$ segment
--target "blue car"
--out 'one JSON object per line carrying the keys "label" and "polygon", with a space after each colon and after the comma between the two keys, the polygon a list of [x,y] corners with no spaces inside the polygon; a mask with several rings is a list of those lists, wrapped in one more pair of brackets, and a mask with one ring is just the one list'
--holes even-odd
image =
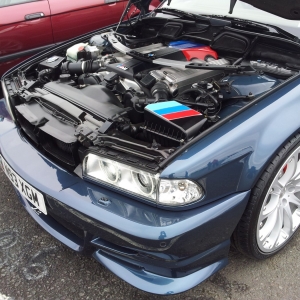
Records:
{"label": "blue car", "polygon": [[[71,40],[34,56],[8,71],[1,80],[4,99],[0,100],[0,165],[12,183],[21,203],[33,219],[48,232],[67,246],[76,251],[89,254],[115,274],[137,288],[154,294],[176,294],[194,287],[227,265],[229,248],[231,244],[246,255],[258,259],[265,259],[277,253],[292,239],[300,224],[300,41],[299,37],[300,1],[258,0],[210,0],[164,1],[156,10],[148,12],[149,0],[130,0],[119,23]],[[133,4],[141,14],[130,19]]]}

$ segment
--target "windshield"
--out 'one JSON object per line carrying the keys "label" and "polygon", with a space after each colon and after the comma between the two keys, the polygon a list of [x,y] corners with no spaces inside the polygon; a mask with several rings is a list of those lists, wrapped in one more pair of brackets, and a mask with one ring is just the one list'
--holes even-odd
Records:
{"label": "windshield", "polygon": [[214,15],[225,16],[233,18],[245,19],[263,23],[277,26],[285,30],[298,37],[300,37],[300,22],[298,21],[287,20],[266,12],[258,9],[246,3],[237,1],[232,15],[228,13],[230,5],[230,0],[172,0],[172,1],[169,7],[166,1],[162,7],[167,8],[179,9],[180,10],[196,14],[209,15]]}

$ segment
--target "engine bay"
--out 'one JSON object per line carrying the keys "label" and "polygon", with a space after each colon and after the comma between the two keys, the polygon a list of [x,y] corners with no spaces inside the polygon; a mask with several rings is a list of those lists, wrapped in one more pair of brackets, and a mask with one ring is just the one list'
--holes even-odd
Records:
{"label": "engine bay", "polygon": [[170,19],[149,17],[131,26],[127,25],[120,28],[120,33],[113,31],[104,31],[70,47],[61,49],[39,61],[15,72],[6,82],[12,101],[15,115],[23,131],[33,144],[68,168],[76,169],[86,149],[98,151],[105,155],[139,164],[142,169],[157,170],[157,165],[211,127],[284,82],[299,72],[300,59],[298,46],[291,43],[284,44],[274,37],[248,30],[241,32],[237,29],[227,30],[222,23],[215,25],[183,19]]}

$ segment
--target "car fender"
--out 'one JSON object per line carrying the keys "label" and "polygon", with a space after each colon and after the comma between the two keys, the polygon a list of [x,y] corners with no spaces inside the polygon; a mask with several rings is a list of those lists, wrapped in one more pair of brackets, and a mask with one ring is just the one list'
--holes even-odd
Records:
{"label": "car fender", "polygon": [[263,171],[265,170],[269,163],[286,141],[290,139],[300,128],[300,98],[300,79],[296,78],[295,80],[288,82],[256,103],[221,126],[190,147],[163,170],[160,178],[188,178],[192,180],[200,182],[205,191],[206,195],[202,203],[206,203],[235,192],[249,190],[254,186]]}

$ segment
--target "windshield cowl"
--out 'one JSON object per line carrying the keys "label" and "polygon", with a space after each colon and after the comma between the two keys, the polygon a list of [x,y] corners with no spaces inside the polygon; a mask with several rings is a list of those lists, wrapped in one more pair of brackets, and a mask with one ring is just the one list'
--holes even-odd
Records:
{"label": "windshield cowl", "polygon": [[[300,37],[299,21],[291,18],[289,19],[278,16],[279,14],[273,14],[265,10],[260,9],[249,3],[254,0],[237,1],[232,14],[229,14],[229,11],[231,0],[209,0],[211,1],[203,0],[172,0],[169,6],[167,0],[162,3],[162,5],[157,9],[162,9],[171,11],[172,9],[175,14],[175,10],[186,13],[190,13],[199,18],[211,17],[212,18],[226,21],[239,20],[246,24],[247,21],[252,22],[248,27],[255,26],[266,26],[271,28],[270,33],[277,33],[283,37],[298,42],[298,38]],[[278,1],[274,0],[274,6],[281,7]],[[298,3],[300,8],[300,0],[294,0]],[[289,1],[283,3],[289,4]],[[300,12],[299,14],[299,20],[300,18]]]}

